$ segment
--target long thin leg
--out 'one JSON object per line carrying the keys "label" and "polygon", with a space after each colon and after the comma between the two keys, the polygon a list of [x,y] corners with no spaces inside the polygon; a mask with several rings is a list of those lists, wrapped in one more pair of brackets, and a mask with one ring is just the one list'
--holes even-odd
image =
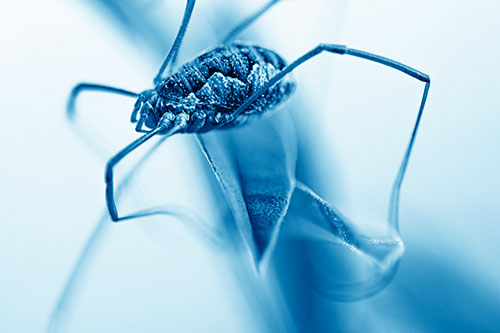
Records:
{"label": "long thin leg", "polygon": [[88,83],[83,82],[76,85],[72,90],[68,99],[66,111],[67,118],[74,122],[75,116],[75,108],[76,100],[80,93],[84,91],[97,91],[111,93],[120,94],[125,96],[137,98],[140,94],[123,89],[100,84]]}
{"label": "long thin leg", "polygon": [[116,222],[119,220],[116,207],[114,195],[113,180],[113,169],[115,165],[131,152],[147,141],[160,132],[162,128],[158,126],[153,130],[135,140],[120,151],[110,159],[107,163],[105,172],[106,192],[106,201],[109,213],[113,221]]}
{"label": "long thin leg", "polygon": [[168,126],[160,120],[160,124],[155,129],[140,137],[128,145],[111,158],[107,163],[105,172],[106,194],[106,203],[111,219],[115,222],[122,220],[132,219],[138,217],[142,217],[157,214],[164,214],[164,212],[153,211],[148,213],[140,212],[132,214],[127,216],[121,217],[118,216],[114,195],[113,176],[113,167],[117,164],[126,156],[151,138],[160,133],[166,137],[170,136],[183,129],[187,126],[187,118],[182,117],[177,117],[173,126],[164,133]]}
{"label": "long thin leg", "polygon": [[244,20],[230,31],[222,41],[222,44],[226,44],[231,41],[234,37],[240,33],[250,25],[254,22],[280,0],[271,0],[250,16]]}
{"label": "long thin leg", "polygon": [[75,132],[82,140],[97,156],[104,157],[108,155],[106,151],[102,147],[101,142],[95,138],[95,135],[92,135],[92,130],[88,128],[80,118],[76,112],[76,101],[80,94],[81,93],[87,91],[91,91],[111,93],[122,95],[128,97],[136,97],[141,96],[137,93],[119,88],[117,88],[105,85],[90,83],[78,83],[72,90],[67,102],[66,115]]}
{"label": "long thin leg", "polygon": [[154,84],[157,85],[162,79],[165,71],[170,62],[172,68],[175,63],[176,57],[186,31],[195,4],[195,0],[187,0],[187,2],[183,17],[180,28],[172,45],[165,59],[160,68],[158,73],[154,79]]}
{"label": "long thin leg", "polygon": [[[256,92],[251,96],[240,106],[236,110],[233,115],[235,117],[245,110],[256,100],[275,84],[296,68],[307,61],[325,51],[331,53],[344,55],[345,54],[370,60],[398,70],[419,80],[427,83],[425,91],[427,91],[430,80],[429,76],[417,70],[396,61],[380,56],[366,52],[354,49],[350,49],[343,45],[327,44],[320,44],[287,66],[272,78]],[[425,92],[422,99],[420,110],[422,111],[427,95]]]}
{"label": "long thin leg", "polygon": [[416,136],[423,112],[428,93],[430,86],[430,80],[426,82],[422,99],[416,121],[407,147],[397,175],[393,185],[390,202],[389,211],[389,222],[394,226],[397,231],[399,231],[398,221],[399,213],[399,200],[400,190],[404,177]]}
{"label": "long thin leg", "polygon": [[406,169],[416,136],[427,98],[430,85],[430,77],[426,74],[396,61],[377,55],[363,51],[349,48],[343,45],[327,44],[321,44],[316,47],[299,58],[286,67],[271,79],[260,89],[249,98],[234,112],[233,117],[235,117],[246,109],[256,100],[286,75],[305,62],[318,55],[324,51],[336,54],[349,55],[376,62],[395,69],[404,73],[425,83],[423,94],[414,128],[399,170],[393,186],[389,210],[389,221],[397,231],[398,229],[398,213],[399,193]]}

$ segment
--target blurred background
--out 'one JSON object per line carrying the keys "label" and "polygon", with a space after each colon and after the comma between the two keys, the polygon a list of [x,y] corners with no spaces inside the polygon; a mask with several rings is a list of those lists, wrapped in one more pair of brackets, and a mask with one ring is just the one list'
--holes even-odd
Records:
{"label": "blurred background", "polygon": [[[204,331],[324,330],[369,331],[495,331],[500,329],[500,267],[498,263],[500,224],[500,120],[499,3],[495,1],[422,1],[418,3],[286,0],[279,3],[240,37],[277,51],[290,62],[320,42],[344,44],[401,61],[430,75],[432,82],[427,105],[401,194],[400,230],[406,249],[393,282],[376,296],[354,303],[336,303],[305,289],[294,289],[296,280],[282,278],[279,292],[272,278],[258,278],[249,259],[228,245],[215,245],[175,219],[141,221],[112,225],[108,220],[99,232],[100,241],[75,290],[60,330],[69,332]],[[106,94],[87,94],[77,104],[101,147],[92,152],[67,123],[64,113],[66,100],[72,86],[80,81],[99,82],[137,91],[148,89],[164,54],[175,34],[185,5],[183,1],[148,1],[136,10],[156,19],[143,24],[166,29],[156,36],[140,25],[125,30],[113,11],[101,1],[40,1],[1,2],[0,7],[2,52],[0,108],[2,112],[0,194],[0,332],[41,332],[47,329],[52,310],[76,261],[104,210],[103,172],[106,159],[137,136],[128,122],[133,100]],[[423,84],[381,66],[355,59],[323,55],[294,73],[299,89],[289,104],[300,141],[297,175],[318,172],[309,185],[353,219],[367,222],[384,220],[390,189],[416,115]],[[135,179],[121,205],[127,210],[165,202],[185,207],[203,217],[209,230],[216,230],[218,221],[228,219],[228,209],[193,137],[182,136],[169,139]],[[198,0],[179,60],[185,61],[216,44],[228,29],[265,2]],[[291,244],[277,247],[278,259]]]}

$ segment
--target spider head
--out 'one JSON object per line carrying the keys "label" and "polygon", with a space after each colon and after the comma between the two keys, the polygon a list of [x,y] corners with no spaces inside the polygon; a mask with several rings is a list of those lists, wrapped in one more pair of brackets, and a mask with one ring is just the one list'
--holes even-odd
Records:
{"label": "spider head", "polygon": [[140,94],[134,106],[131,116],[131,123],[137,123],[136,131],[140,132],[144,132],[148,130],[143,129],[143,125],[150,129],[157,127],[159,121],[162,115],[167,110],[162,110],[162,106],[163,104],[159,102],[161,98],[160,99],[155,89],[151,89],[145,91]]}

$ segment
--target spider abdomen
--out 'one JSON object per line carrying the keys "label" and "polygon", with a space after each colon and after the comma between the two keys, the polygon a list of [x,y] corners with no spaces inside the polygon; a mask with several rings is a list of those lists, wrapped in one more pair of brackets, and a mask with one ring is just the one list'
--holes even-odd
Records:
{"label": "spider abdomen", "polygon": [[[190,117],[190,125],[185,131],[190,132],[204,132],[215,128],[235,126],[248,120],[249,116],[263,113],[274,108],[288,98],[293,91],[295,85],[291,78],[285,78],[277,83],[247,108],[233,119],[232,114],[241,104],[286,66],[285,61],[273,51],[261,47],[237,43],[218,47],[181,66],[177,72],[164,79],[155,89],[161,104],[175,106],[168,108],[155,108],[156,114],[154,118],[159,119],[167,109],[171,109],[175,113],[186,112]],[[205,113],[204,123],[200,124],[201,115]],[[190,116],[197,112],[195,117]]]}

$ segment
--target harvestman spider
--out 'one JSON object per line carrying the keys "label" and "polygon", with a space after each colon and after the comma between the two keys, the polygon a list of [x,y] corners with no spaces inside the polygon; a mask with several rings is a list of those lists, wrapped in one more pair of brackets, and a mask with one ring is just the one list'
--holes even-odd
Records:
{"label": "harvestman spider", "polygon": [[[176,57],[194,8],[195,0],[187,0],[182,22],[174,41],[154,80],[155,88],[139,93],[99,84],[81,83],[74,87],[68,101],[67,115],[70,121],[75,123],[75,103],[79,94],[84,91],[103,91],[138,98],[132,113],[131,122],[137,122],[136,131],[145,134],[131,143],[111,158],[106,165],[105,179],[106,185],[106,205],[113,222],[159,214],[175,215],[175,212],[155,208],[120,217],[116,208],[113,181],[113,167],[131,152],[154,136],[164,135],[136,165],[137,168],[166,138],[176,133],[199,133],[221,128],[237,126],[249,119],[261,114],[283,102],[293,92],[294,84],[287,75],[299,66],[323,52],[360,57],[393,68],[425,83],[423,94],[414,128],[393,187],[390,209],[390,221],[396,221],[399,191],[423,112],[430,85],[430,77],[408,66],[387,58],[341,45],[327,44],[320,44],[287,66],[281,57],[273,51],[250,45],[229,43],[238,33],[247,27],[280,0],[271,0],[267,4],[237,26],[223,40],[222,45],[202,55],[181,67],[175,74],[171,75],[176,61]],[[77,275],[100,230],[96,229],[88,242],[72,272],[53,310],[49,330],[56,329],[62,312],[66,306]],[[127,174],[118,191],[125,186],[131,174]],[[146,131],[143,126],[151,129]]]}
{"label": "harvestman spider", "polygon": [[[106,165],[105,177],[106,189],[106,203],[110,217],[115,222],[141,217],[166,213],[158,210],[147,210],[124,216],[119,216],[115,201],[113,175],[113,168],[127,155],[154,136],[162,135],[166,138],[176,133],[201,133],[216,129],[236,126],[275,107],[287,99],[294,89],[294,84],[287,75],[299,66],[323,52],[357,57],[379,63],[402,72],[425,83],[424,90],[414,130],[404,160],[409,156],[430,86],[429,76],[402,63],[377,55],[342,45],[328,44],[320,44],[287,66],[283,59],[273,51],[249,44],[229,43],[237,33],[244,29],[280,0],[273,0],[230,32],[224,40],[222,45],[198,57],[181,67],[176,73],[172,74],[177,54],[185,33],[195,4],[195,0],[188,0],[180,27],[172,45],[154,80],[155,88],[139,93],[99,84],[81,83],[74,87],[69,100],[67,113],[70,119],[74,119],[74,107],[76,98],[82,91],[89,90],[108,92],[138,98],[132,111],[131,122],[137,122],[136,131],[145,134],[131,143],[111,158]],[[406,165],[404,161],[398,176],[402,177]],[[145,131],[144,125],[150,129]]]}

